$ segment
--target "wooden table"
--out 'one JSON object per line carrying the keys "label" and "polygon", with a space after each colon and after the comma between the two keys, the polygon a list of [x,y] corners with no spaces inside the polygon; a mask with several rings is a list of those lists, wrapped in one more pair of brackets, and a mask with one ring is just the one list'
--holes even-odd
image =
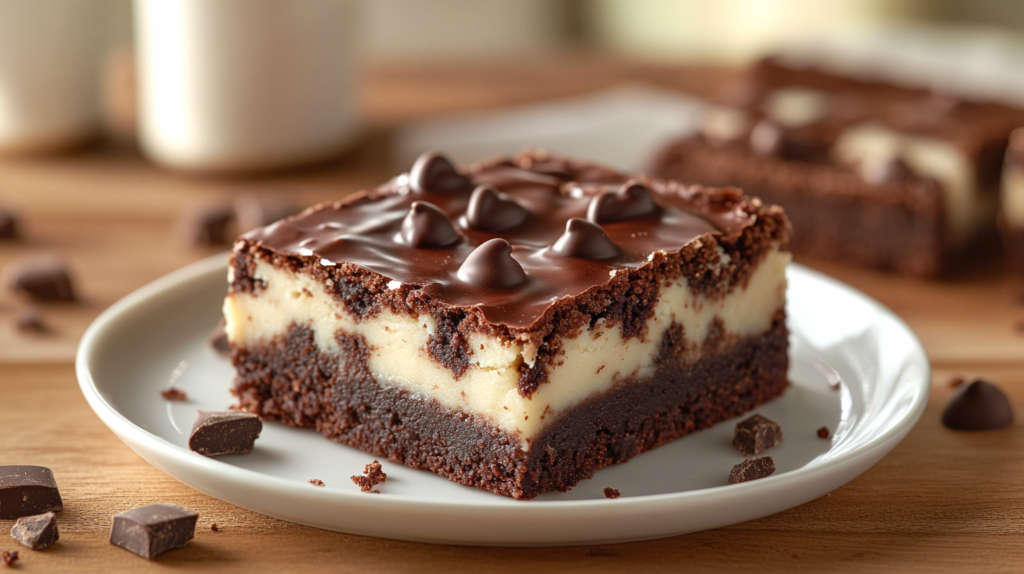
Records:
{"label": "wooden table", "polygon": [[[559,570],[564,572],[685,570],[694,571],[745,570],[791,572],[858,571],[1021,571],[1024,560],[1024,425],[984,434],[947,431],[939,422],[952,374],[982,375],[1001,385],[1024,414],[1024,311],[1005,284],[999,262],[980,262],[958,279],[942,283],[905,279],[813,261],[806,262],[870,294],[902,316],[922,339],[934,366],[933,394],[922,420],[903,443],[864,475],[827,496],[777,515],[714,531],[643,543],[551,549],[506,549],[435,546],[346,535],[295,525],[242,510],[192,490],[151,467],[114,437],[91,411],[77,388],[72,362],[78,338],[97,313],[130,291],[179,267],[217,251],[185,247],[173,241],[173,223],[182,210],[202,197],[256,187],[291,191],[307,203],[334,198],[387,179],[387,131],[404,120],[458,110],[530,101],[639,79],[706,93],[730,75],[722,70],[642,67],[590,58],[564,57],[547,62],[375,68],[368,74],[364,94],[366,115],[372,128],[363,145],[348,157],[318,168],[251,180],[209,179],[170,173],[150,165],[132,149],[103,146],[56,158],[0,160],[0,199],[18,207],[25,217],[28,239],[20,244],[0,244],[0,266],[27,253],[57,252],[71,263],[85,299],[82,304],[45,307],[44,312],[56,332],[48,336],[16,335],[8,321],[16,306],[10,299],[0,302],[0,464],[42,464],[55,470],[67,506],[60,516],[61,542],[46,552],[33,552],[5,537],[11,521],[0,521],[0,549],[21,550],[20,570],[38,572],[162,571],[171,568],[232,572],[407,571],[461,572]],[[107,544],[111,514],[156,501],[171,501],[197,510],[201,517],[195,540],[186,551],[171,552],[152,564]]]}

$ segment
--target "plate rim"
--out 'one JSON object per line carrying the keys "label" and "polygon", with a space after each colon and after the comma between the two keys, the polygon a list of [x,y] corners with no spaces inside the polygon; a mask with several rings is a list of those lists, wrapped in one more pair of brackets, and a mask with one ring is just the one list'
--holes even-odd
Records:
{"label": "plate rim", "polygon": [[[765,495],[787,483],[813,481],[831,473],[848,472],[863,459],[875,457],[874,461],[834,487],[838,487],[861,474],[900,442],[919,420],[927,404],[931,388],[931,364],[919,338],[899,316],[868,295],[834,278],[796,263],[790,264],[786,274],[806,275],[868,302],[900,328],[912,343],[910,363],[920,362],[922,376],[905,415],[882,433],[865,443],[822,464],[805,466],[760,480],[734,485],[726,485],[689,491],[622,497],[618,499],[602,499],[551,501],[512,501],[496,495],[494,501],[433,499],[399,494],[371,498],[362,493],[336,489],[311,489],[303,483],[228,464],[192,453],[142,428],[130,420],[102,395],[90,369],[90,362],[97,350],[107,329],[130,315],[130,311],[177,287],[204,279],[219,270],[227,274],[227,253],[223,252],[182,267],[135,290],[104,310],[90,325],[80,341],[76,354],[75,367],[80,389],[94,412],[115,435],[153,466],[196,490],[205,491],[182,480],[138,450],[133,442],[170,457],[176,464],[188,467],[193,471],[218,473],[228,481],[239,481],[258,488],[282,489],[290,496],[363,506],[367,504],[376,509],[400,509],[405,512],[434,511],[441,509],[538,515],[571,510],[582,512],[599,511],[603,518],[634,511],[636,507],[669,508],[697,500],[713,503],[715,499],[743,494],[745,498]],[[405,538],[422,541],[453,542],[443,537],[437,540],[422,538]],[[302,522],[293,518],[278,517],[291,522]],[[265,510],[251,509],[259,513],[273,515]],[[226,501],[231,504],[246,507],[236,502]]]}

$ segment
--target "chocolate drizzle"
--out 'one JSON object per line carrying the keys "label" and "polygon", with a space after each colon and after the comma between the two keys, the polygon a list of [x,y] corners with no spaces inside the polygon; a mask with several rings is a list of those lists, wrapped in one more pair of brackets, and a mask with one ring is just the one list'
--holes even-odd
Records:
{"label": "chocolate drizzle", "polygon": [[[709,190],[640,176],[624,187],[629,178],[603,168],[553,157],[530,163],[530,155],[509,162],[493,162],[460,175],[442,156],[432,153],[419,158],[411,175],[400,176],[376,190],[335,203],[323,205],[243,236],[283,255],[308,257],[324,265],[355,264],[451,306],[475,306],[487,321],[515,328],[528,328],[558,299],[577,296],[596,286],[607,284],[616,271],[641,267],[657,251],[675,251],[706,234],[722,234],[730,242],[754,221],[751,208],[737,189]],[[451,220],[467,222],[473,188],[488,183],[529,214],[519,225],[496,232],[465,225],[459,232],[462,239],[444,247],[417,248],[400,233],[414,202],[430,202]],[[619,206],[624,200],[628,208],[601,229],[616,249],[616,254],[602,258],[609,250],[592,237],[571,248],[563,241],[564,253],[555,248],[569,219],[585,217],[592,199],[599,194],[613,198],[601,200]],[[502,248],[491,247],[477,254],[477,248],[500,237]],[[545,173],[526,169],[536,163]]]}
{"label": "chocolate drizzle", "polygon": [[434,205],[424,201],[414,201],[411,206],[409,211],[403,220],[400,233],[403,240],[413,247],[426,248],[433,248],[449,246],[459,241],[461,237],[454,225],[444,212]]}

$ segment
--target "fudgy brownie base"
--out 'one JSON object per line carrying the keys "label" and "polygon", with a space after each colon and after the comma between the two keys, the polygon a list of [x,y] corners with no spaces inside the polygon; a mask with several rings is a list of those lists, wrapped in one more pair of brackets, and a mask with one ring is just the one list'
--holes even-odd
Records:
{"label": "fudgy brownie base", "polygon": [[367,368],[367,347],[362,338],[339,333],[335,336],[341,350],[337,355],[320,353],[310,329],[293,325],[287,334],[259,348],[235,348],[232,358],[238,372],[234,389],[242,409],[294,427],[314,427],[326,437],[412,468],[432,471],[454,481],[518,499],[530,499],[547,491],[566,491],[604,466],[623,462],[640,453],[745,412],[781,394],[787,386],[788,338],[784,310],[776,313],[771,329],[763,335],[735,339],[722,331],[720,323],[713,324],[696,363],[688,363],[684,356],[687,345],[681,325],[672,325],[661,342],[654,375],[648,380],[623,380],[610,391],[589,399],[565,413],[523,451],[518,437],[508,435],[484,419],[453,410],[400,389],[379,385]]}

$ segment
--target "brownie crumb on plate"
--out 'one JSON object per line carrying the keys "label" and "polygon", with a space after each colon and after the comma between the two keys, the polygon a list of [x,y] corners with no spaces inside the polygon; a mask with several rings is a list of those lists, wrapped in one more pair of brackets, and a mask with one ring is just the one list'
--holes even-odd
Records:
{"label": "brownie crumb on plate", "polygon": [[998,386],[979,378],[966,385],[961,385],[956,393],[950,399],[943,413],[942,422],[946,427],[957,430],[979,431],[1000,429],[1012,425],[1014,420],[1013,409],[1007,397]]}
{"label": "brownie crumb on plate", "polygon": [[775,465],[772,456],[765,456],[745,460],[733,467],[728,479],[728,485],[755,480],[767,477],[771,475],[775,472]]}
{"label": "brownie crumb on plate", "polygon": [[831,434],[827,426],[823,426],[817,430],[817,436],[822,439],[827,439],[831,437]]}
{"label": "brownie crumb on plate", "polygon": [[231,348],[225,330],[226,322],[222,316],[218,324],[210,334],[207,339],[208,345],[217,355],[229,357],[231,353]]}
{"label": "brownie crumb on plate", "polygon": [[311,479],[307,482],[312,485],[316,486],[321,487],[325,486],[325,484],[322,480],[318,479]]}
{"label": "brownie crumb on plate", "polygon": [[603,491],[605,497],[611,499],[616,499],[620,497],[620,491],[609,487],[605,487]]}
{"label": "brownie crumb on plate", "polygon": [[386,481],[387,474],[382,471],[382,467],[378,460],[374,459],[370,464],[367,464],[364,470],[364,476],[355,475],[350,478],[359,487],[362,492],[368,492],[379,493],[379,490],[373,490],[373,487]]}
{"label": "brownie crumb on plate", "polygon": [[166,389],[161,390],[161,394],[165,400],[174,401],[182,401],[187,400],[187,393],[175,387],[171,387]]}
{"label": "brownie crumb on plate", "polygon": [[19,559],[18,551],[3,551],[0,555],[0,560],[8,567],[13,567],[14,563]]}
{"label": "brownie crumb on plate", "polygon": [[735,428],[735,432],[732,444],[745,456],[755,455],[772,448],[781,443],[783,439],[782,429],[777,423],[759,414],[755,414],[750,417],[738,423]]}

